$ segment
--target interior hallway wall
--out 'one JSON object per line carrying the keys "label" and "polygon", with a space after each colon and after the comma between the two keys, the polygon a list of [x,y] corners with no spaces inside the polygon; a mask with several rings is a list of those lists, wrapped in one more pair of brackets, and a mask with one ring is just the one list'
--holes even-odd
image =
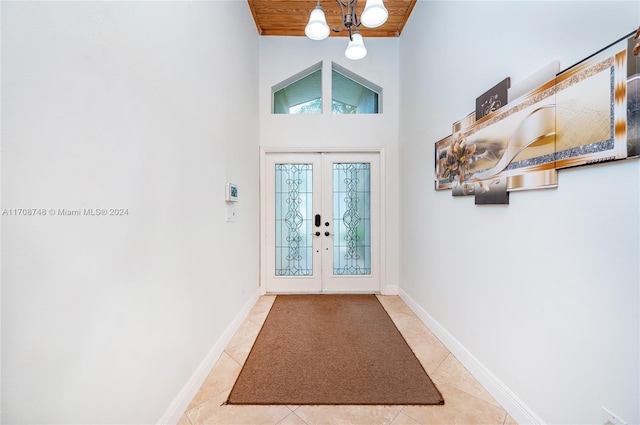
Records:
{"label": "interior hallway wall", "polygon": [[[258,288],[258,36],[246,1],[187,2],[2,2],[2,209],[43,208],[47,216],[2,215],[2,423],[157,423],[232,321]],[[238,183],[240,196],[235,223],[226,223],[225,182]],[[84,209],[104,209],[108,216],[85,216]],[[127,208],[129,215],[109,216],[109,208]],[[80,216],[63,216],[61,210],[80,211]]]}
{"label": "interior hallway wall", "polygon": [[453,198],[450,191],[434,191],[434,143],[452,133],[451,124],[475,110],[475,98],[508,76],[513,85],[556,59],[564,70],[640,26],[640,2],[473,2],[419,1],[400,40],[400,91],[401,289],[547,424],[602,424],[601,407],[605,406],[629,423],[640,423],[639,390],[639,307],[640,257],[639,200],[640,160],[560,170],[558,189],[512,193],[509,206],[475,206],[472,198]]}

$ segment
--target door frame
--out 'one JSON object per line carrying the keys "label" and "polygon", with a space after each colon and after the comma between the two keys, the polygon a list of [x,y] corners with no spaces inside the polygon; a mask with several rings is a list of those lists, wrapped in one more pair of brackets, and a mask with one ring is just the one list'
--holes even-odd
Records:
{"label": "door frame", "polygon": [[316,153],[356,153],[377,153],[379,158],[380,198],[380,209],[379,213],[380,221],[379,238],[380,242],[379,253],[379,272],[380,276],[379,283],[380,285],[376,293],[384,294],[386,285],[386,186],[385,148],[278,148],[260,147],[260,154],[260,268],[260,295],[266,295],[267,267],[267,243],[266,230],[269,223],[266,223],[267,177],[267,168],[266,166],[268,154],[282,154],[289,153],[293,154]]}

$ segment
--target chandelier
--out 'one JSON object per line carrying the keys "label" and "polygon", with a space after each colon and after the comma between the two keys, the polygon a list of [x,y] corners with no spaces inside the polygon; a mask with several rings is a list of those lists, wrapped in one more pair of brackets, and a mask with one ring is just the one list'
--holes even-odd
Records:
{"label": "chandelier", "polygon": [[[356,7],[359,0],[335,0],[340,7],[342,15],[342,25],[338,28],[331,28],[335,32],[340,32],[346,29],[349,34],[349,42],[344,55],[349,59],[356,60],[361,59],[366,56],[367,52],[363,39],[357,28],[362,24],[369,28],[375,28],[385,23],[388,17],[388,12],[383,3],[383,0],[366,0],[365,7],[359,19],[356,13]],[[324,12],[318,0],[316,7],[312,10],[308,23],[305,28],[305,33],[307,37],[313,40],[322,40],[328,37],[330,32],[330,28],[327,24]]]}

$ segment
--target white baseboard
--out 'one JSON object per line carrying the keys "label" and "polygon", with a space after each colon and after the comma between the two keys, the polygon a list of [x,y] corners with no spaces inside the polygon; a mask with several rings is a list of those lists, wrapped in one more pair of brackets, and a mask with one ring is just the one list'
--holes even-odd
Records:
{"label": "white baseboard", "polygon": [[538,416],[515,394],[475,357],[439,323],[405,292],[400,287],[398,295],[411,309],[418,317],[440,340],[449,350],[465,367],[502,406],[515,421],[520,425],[529,424],[544,424],[544,421]]}
{"label": "white baseboard", "polygon": [[242,309],[215,343],[186,384],[178,394],[166,411],[158,421],[158,425],[175,425],[181,418],[189,404],[193,399],[213,367],[220,357],[234,335],[247,317],[251,309],[255,304],[260,294],[260,289],[258,288],[245,304]]}

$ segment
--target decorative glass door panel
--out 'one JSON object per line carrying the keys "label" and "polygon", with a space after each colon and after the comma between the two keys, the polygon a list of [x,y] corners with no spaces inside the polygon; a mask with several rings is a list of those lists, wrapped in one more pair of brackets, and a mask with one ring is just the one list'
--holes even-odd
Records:
{"label": "decorative glass door panel", "polygon": [[371,275],[371,254],[370,181],[371,163],[333,163],[333,216],[334,226],[333,251],[334,255],[333,266],[333,275]]}
{"label": "decorative glass door panel", "polygon": [[303,153],[299,154],[270,154],[266,155],[265,218],[264,244],[266,263],[265,268],[267,292],[380,292],[379,265],[379,161],[377,153]]}
{"label": "decorative glass door panel", "polygon": [[313,206],[312,200],[313,164],[275,164],[275,276],[309,276],[313,274],[312,218]]}

